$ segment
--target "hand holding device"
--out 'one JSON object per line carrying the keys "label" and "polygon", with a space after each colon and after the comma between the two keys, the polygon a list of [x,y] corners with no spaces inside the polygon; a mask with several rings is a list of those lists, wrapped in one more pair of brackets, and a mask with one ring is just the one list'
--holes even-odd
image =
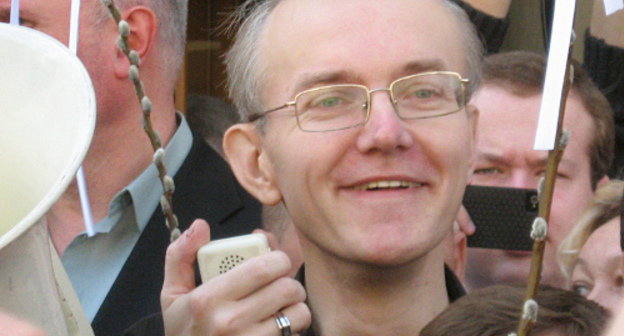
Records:
{"label": "hand holding device", "polygon": [[[247,259],[243,263],[196,286],[194,266],[198,252],[210,239],[209,228],[206,222],[198,220],[175,241],[168,247],[165,263],[165,277],[161,297],[162,312],[166,334],[170,336],[183,335],[260,335],[275,336],[279,331],[275,314],[279,313],[288,319],[293,334],[299,333],[307,328],[311,321],[311,314],[305,302],[305,290],[299,282],[287,276],[291,266],[288,256],[280,251],[267,252],[255,257]],[[225,254],[210,252],[214,247],[209,247],[208,256],[230,255],[242,253],[240,238],[236,239],[234,244],[228,243],[215,249]],[[205,265],[215,265],[218,273],[220,261],[215,264],[210,262]],[[237,247],[232,251],[228,246]]]}

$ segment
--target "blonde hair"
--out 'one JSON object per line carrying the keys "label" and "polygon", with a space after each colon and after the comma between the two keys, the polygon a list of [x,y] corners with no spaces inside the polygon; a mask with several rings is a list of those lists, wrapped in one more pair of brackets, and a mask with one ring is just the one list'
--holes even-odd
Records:
{"label": "blonde hair", "polygon": [[569,285],[571,278],[572,272],[577,262],[579,253],[591,234],[603,225],[612,219],[620,216],[622,208],[622,197],[624,189],[624,181],[618,180],[611,180],[605,185],[599,188],[594,196],[572,229],[561,243],[557,251],[557,258],[559,266]]}

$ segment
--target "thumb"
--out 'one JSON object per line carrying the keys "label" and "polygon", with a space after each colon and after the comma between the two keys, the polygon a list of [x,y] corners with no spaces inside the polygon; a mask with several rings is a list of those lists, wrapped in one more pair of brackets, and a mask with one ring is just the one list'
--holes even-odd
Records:
{"label": "thumb", "polygon": [[161,296],[161,301],[164,308],[168,307],[175,298],[189,292],[195,288],[195,280],[194,263],[198,249],[210,241],[210,229],[208,224],[205,220],[197,219],[193,223],[176,241],[170,244],[166,252],[164,281]]}
{"label": "thumb", "polygon": [[466,208],[462,205],[459,210],[458,213],[457,218],[457,222],[461,231],[465,233],[466,236],[471,236],[476,230],[475,224],[473,223],[469,214]]}

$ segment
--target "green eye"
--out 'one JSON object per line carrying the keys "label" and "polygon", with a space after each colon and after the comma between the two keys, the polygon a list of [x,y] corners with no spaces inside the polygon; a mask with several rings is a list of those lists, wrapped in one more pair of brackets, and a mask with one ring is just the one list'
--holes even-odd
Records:
{"label": "green eye", "polygon": [[433,94],[434,93],[430,90],[419,90],[412,93],[418,98],[424,99],[427,98],[431,98]]}
{"label": "green eye", "polygon": [[339,98],[335,97],[324,98],[320,103],[320,106],[328,108],[334,107],[340,104],[341,100]]}

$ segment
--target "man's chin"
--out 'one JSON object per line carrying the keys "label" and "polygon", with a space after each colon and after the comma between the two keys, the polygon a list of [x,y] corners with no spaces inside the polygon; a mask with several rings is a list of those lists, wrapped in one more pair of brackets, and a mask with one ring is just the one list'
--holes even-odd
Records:
{"label": "man's chin", "polygon": [[[509,284],[526,283],[529,274],[531,259],[531,253],[520,251],[505,251],[497,250],[475,249],[471,257],[477,257],[470,261],[471,256],[469,252],[469,260],[466,273],[467,284],[469,288],[474,289],[500,284]],[[488,265],[485,267],[479,267],[482,265]]]}
{"label": "man's chin", "polygon": [[[491,279],[493,284],[526,284],[528,281],[531,263],[531,253],[526,253],[515,251],[509,253],[505,250],[505,257],[499,259],[497,267],[492,268]],[[564,285],[563,277],[559,273],[558,269],[552,269],[557,265],[549,265],[546,261],[542,266],[542,276],[539,283],[559,287]]]}
{"label": "man's chin", "polygon": [[503,273],[498,276],[495,282],[497,284],[526,284],[529,276],[529,269],[527,268],[525,273],[521,270],[514,272]]}
{"label": "man's chin", "polygon": [[494,273],[495,281],[497,283],[505,284],[520,283],[526,283],[529,275],[531,260],[531,253],[526,254],[522,251],[505,251],[505,256],[498,261],[499,266]]}

